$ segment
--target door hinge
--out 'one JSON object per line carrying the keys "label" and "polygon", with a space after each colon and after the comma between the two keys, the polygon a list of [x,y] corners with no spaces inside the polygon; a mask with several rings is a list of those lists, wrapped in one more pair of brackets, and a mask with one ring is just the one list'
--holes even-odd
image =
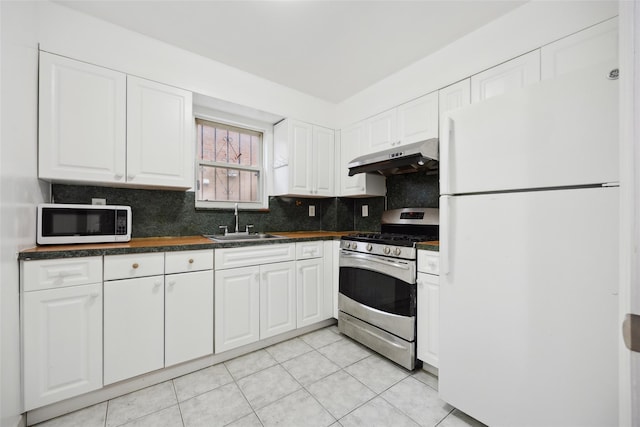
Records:
{"label": "door hinge", "polygon": [[630,350],[636,352],[640,352],[640,315],[634,314],[626,314],[625,319],[622,326],[623,332],[623,336],[626,347]]}

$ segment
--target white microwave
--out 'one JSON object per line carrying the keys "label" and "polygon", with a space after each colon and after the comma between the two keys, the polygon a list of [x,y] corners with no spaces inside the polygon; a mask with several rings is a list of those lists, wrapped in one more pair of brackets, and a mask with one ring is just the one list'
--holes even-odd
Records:
{"label": "white microwave", "polygon": [[130,241],[131,233],[132,215],[130,206],[71,204],[39,204],[37,208],[37,241],[38,245],[55,244],[124,242]]}

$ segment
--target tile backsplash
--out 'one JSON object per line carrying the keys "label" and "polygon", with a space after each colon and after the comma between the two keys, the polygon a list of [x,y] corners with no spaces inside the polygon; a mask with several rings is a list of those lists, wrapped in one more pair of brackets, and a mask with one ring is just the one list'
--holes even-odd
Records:
{"label": "tile backsplash", "polygon": [[[76,185],[52,184],[52,195],[54,203],[75,203],[90,204],[92,198],[104,198],[110,205],[128,205],[132,207],[133,225],[132,223],[133,237],[183,236],[218,233],[218,226],[225,225],[232,231],[235,227],[233,209],[195,209],[195,192],[133,189]],[[319,199],[286,197],[269,197],[269,211],[240,211],[239,216],[240,229],[244,230],[245,224],[253,224],[255,231],[263,232],[306,231],[349,231],[354,230],[377,231],[384,206],[384,197],[356,199],[338,198]],[[369,216],[362,218],[361,213],[362,204],[368,204]],[[315,205],[317,214],[313,217],[308,217],[309,205]]]}
{"label": "tile backsplash", "polygon": [[439,208],[439,174],[428,174],[422,171],[412,173],[392,176],[388,177],[386,181],[387,189],[387,201],[388,209],[395,209],[407,207],[416,207]]}

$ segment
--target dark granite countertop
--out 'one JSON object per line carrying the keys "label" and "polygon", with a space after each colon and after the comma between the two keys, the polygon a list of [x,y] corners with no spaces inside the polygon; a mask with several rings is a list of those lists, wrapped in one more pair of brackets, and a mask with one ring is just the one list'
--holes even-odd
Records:
{"label": "dark granite countertop", "polygon": [[428,242],[425,242],[417,243],[415,248],[420,249],[434,251],[438,251],[439,253],[439,241],[432,241]]}
{"label": "dark granite countertop", "polygon": [[21,251],[18,256],[18,260],[31,260],[65,258],[108,255],[115,255],[133,253],[180,251],[204,249],[227,248],[271,244],[290,243],[294,242],[320,240],[332,240],[337,239],[351,232],[327,232],[323,231],[309,232],[277,232],[271,233],[285,237],[280,239],[216,242],[202,236],[169,237],[135,238],[129,242],[123,243],[84,244],[66,245],[55,245],[39,246]]}

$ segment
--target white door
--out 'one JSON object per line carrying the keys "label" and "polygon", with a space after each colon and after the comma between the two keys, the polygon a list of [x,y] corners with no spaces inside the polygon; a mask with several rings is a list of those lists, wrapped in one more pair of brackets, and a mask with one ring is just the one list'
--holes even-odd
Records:
{"label": "white door", "polygon": [[541,79],[547,79],[583,68],[589,67],[603,61],[607,61],[617,64],[618,60],[618,18],[611,19],[574,34],[573,34],[541,48]]}
{"label": "white door", "polygon": [[472,102],[477,103],[498,95],[501,95],[540,81],[540,51],[536,50],[516,58],[482,72],[471,77]]}
{"label": "white door", "polygon": [[422,361],[429,364],[434,367],[439,368],[438,355],[439,333],[439,278],[435,275],[423,273],[418,273],[417,278],[417,358]]}
{"label": "white door", "polygon": [[324,319],[323,304],[324,279],[323,258],[313,258],[315,259],[302,260],[296,262],[297,276],[297,326],[298,328],[318,322]]}
{"label": "white door", "polygon": [[330,129],[314,126],[313,131],[314,154],[312,159],[312,163],[314,170],[314,195],[325,196],[335,196],[334,182],[335,170],[335,154],[334,131]]}
{"label": "white door", "polygon": [[24,292],[23,321],[25,410],[29,410],[94,390],[102,388],[102,283],[30,292]]}
{"label": "white door", "polygon": [[[620,142],[621,180],[623,184],[621,188],[620,269],[619,314],[619,325],[629,315],[640,316],[640,278],[637,272],[640,265],[640,255],[637,250],[640,243],[640,219],[637,214],[640,210],[640,161],[637,148],[640,144],[640,85],[640,8],[638,2],[625,2],[619,2],[619,15],[620,27],[619,34],[620,56],[620,123]],[[619,346],[620,357],[619,382],[620,399],[619,410],[620,415],[619,426],[628,427],[640,425],[640,383],[637,378],[640,371],[640,353],[630,351],[621,338]]]}
{"label": "white door", "polygon": [[441,194],[455,194],[502,190],[552,187],[613,182],[618,181],[618,82],[607,78],[608,65],[602,64],[598,67],[583,70],[539,83],[520,91],[491,99],[451,113],[447,125],[453,129],[443,132],[441,142],[441,167],[440,176]]}
{"label": "white door", "polygon": [[294,260],[289,262],[269,264],[260,267],[260,339],[264,339],[296,328],[296,305],[295,264]]}
{"label": "white door", "polygon": [[439,391],[441,398],[462,411],[488,425],[618,426],[618,347],[620,328],[618,321],[618,188],[589,188],[570,190],[558,190],[446,197],[441,198]]}
{"label": "white door", "polygon": [[126,74],[47,53],[41,51],[40,56],[39,97],[39,156],[38,165],[40,178],[92,182],[125,182],[126,138]]}
{"label": "white door", "polygon": [[215,321],[214,325],[215,333],[215,352],[218,353],[247,344],[258,341],[260,337],[259,323],[260,319],[259,313],[260,305],[259,290],[260,276],[260,270],[258,266],[215,271],[215,311]]}
{"label": "white door", "polygon": [[165,282],[165,366],[169,366],[206,355],[213,354],[213,347],[214,279],[212,270],[166,275]]}
{"label": "white door", "polygon": [[433,92],[407,103],[400,105],[397,109],[398,131],[398,140],[400,144],[408,144],[438,137],[438,92]]}
{"label": "white door", "polygon": [[312,125],[298,121],[292,121],[289,127],[289,148],[292,152],[289,153],[289,165],[291,176],[290,192],[296,194],[311,194],[313,188],[313,148],[312,150],[313,138]]}
{"label": "white door", "polygon": [[164,276],[152,276],[139,278],[104,282],[104,384],[109,384],[159,369],[164,367]]}
{"label": "white door", "polygon": [[349,176],[348,164],[355,158],[364,154],[365,132],[365,127],[363,123],[360,123],[341,130],[340,141],[340,164],[338,165],[341,189],[341,195],[345,196],[361,194],[365,192],[365,174],[358,174],[354,176]]}
{"label": "white door", "polygon": [[192,108],[192,94],[184,90],[131,76],[127,76],[127,183],[184,188],[193,186],[193,142],[191,137],[193,125]]}
{"label": "white door", "polygon": [[397,109],[395,108],[379,114],[367,120],[367,134],[368,138],[366,150],[367,153],[372,153],[390,148],[398,143],[397,122]]}

